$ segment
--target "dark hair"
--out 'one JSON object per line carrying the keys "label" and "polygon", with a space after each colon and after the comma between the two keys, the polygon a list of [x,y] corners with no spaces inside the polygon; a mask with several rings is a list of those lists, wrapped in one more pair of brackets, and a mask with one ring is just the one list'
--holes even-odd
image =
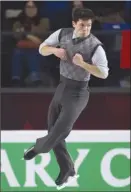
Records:
{"label": "dark hair", "polygon": [[92,10],[91,9],[83,8],[75,8],[74,10],[73,8],[72,15],[72,19],[75,23],[76,22],[80,19],[84,20],[88,20],[91,19],[93,21],[95,17],[95,16]]}
{"label": "dark hair", "polygon": [[29,22],[30,23],[35,24],[33,25],[38,25],[40,21],[41,18],[39,14],[38,14],[35,16],[31,18],[27,16],[26,16],[24,12],[23,12],[18,16],[20,17],[18,17],[21,24],[24,24]]}
{"label": "dark hair", "polygon": [[24,11],[23,9],[22,13],[19,14],[18,18],[21,24],[26,25],[32,25],[30,24],[38,25],[40,22],[41,16],[40,15],[39,8],[37,2],[35,2],[33,1],[34,6],[37,8],[37,14],[33,17],[32,18],[28,17],[25,13],[25,9],[27,5],[28,1],[27,0],[24,4]]}

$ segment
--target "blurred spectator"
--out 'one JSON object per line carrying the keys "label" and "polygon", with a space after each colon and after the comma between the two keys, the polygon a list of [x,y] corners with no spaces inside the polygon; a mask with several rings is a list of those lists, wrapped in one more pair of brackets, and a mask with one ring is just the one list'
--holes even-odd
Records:
{"label": "blurred spectator", "polygon": [[96,16],[92,26],[92,31],[97,30],[101,30],[102,29],[102,25],[100,19],[100,17],[98,16]]}
{"label": "blurred spectator", "polygon": [[83,2],[84,1],[73,1],[73,8],[83,8],[84,7]]}
{"label": "blurred spectator", "polygon": [[125,23],[125,21],[123,17],[122,16],[120,11],[113,11],[109,9],[106,9],[106,12],[102,14],[102,16],[100,18],[101,22],[104,23],[118,24]]}
{"label": "blurred spectator", "polygon": [[21,75],[23,64],[23,58],[26,59],[26,60],[30,74],[30,79],[32,87],[40,84],[40,67],[41,57],[39,53],[38,52],[38,48],[40,44],[42,41],[42,36],[47,34],[47,31],[48,33],[50,28],[49,23],[49,19],[47,18],[41,18],[39,14],[38,9],[35,2],[31,1],[27,1],[25,5],[24,10],[19,16],[16,21],[13,25],[13,32],[17,32],[14,35],[15,38],[17,43],[16,42],[16,47],[14,50],[12,61],[12,81],[13,85],[18,86],[21,84]]}
{"label": "blurred spectator", "polygon": [[120,81],[120,86],[124,88],[131,88],[130,77],[131,76],[127,76],[125,77],[121,80]]}
{"label": "blurred spectator", "polygon": [[15,17],[19,15],[22,10],[22,9],[24,2],[22,1],[11,1],[11,3],[8,1],[1,1],[1,28],[2,32],[4,30],[9,30],[12,22]]}

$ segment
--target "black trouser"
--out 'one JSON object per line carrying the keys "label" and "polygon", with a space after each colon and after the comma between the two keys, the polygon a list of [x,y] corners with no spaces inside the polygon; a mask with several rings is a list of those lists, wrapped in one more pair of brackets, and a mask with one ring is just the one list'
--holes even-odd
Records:
{"label": "black trouser", "polygon": [[52,148],[53,150],[61,170],[71,168],[75,167],[66,148],[65,140],[64,140],[69,134],[75,122],[83,110],[86,106],[88,102],[89,96],[88,83],[86,82],[80,82],[72,80],[67,79],[63,77],[61,77],[61,81],[57,88],[54,96],[49,107],[48,116],[48,135],[44,137],[37,139],[35,147],[35,151],[38,153],[44,153],[49,152]]}

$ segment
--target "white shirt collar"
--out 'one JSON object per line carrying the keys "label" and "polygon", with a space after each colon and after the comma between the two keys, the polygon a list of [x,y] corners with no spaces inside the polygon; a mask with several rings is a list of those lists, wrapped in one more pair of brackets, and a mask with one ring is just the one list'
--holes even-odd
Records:
{"label": "white shirt collar", "polygon": [[77,37],[75,33],[75,31],[73,31],[73,34],[72,39],[78,38]]}

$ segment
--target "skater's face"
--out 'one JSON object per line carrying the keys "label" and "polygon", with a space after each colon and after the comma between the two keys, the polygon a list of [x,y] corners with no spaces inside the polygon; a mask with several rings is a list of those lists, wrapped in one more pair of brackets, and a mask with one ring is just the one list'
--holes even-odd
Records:
{"label": "skater's face", "polygon": [[87,20],[85,20],[79,19],[77,22],[73,21],[72,24],[75,30],[75,33],[77,37],[85,37],[89,35],[91,30],[92,24],[92,20],[91,19]]}

